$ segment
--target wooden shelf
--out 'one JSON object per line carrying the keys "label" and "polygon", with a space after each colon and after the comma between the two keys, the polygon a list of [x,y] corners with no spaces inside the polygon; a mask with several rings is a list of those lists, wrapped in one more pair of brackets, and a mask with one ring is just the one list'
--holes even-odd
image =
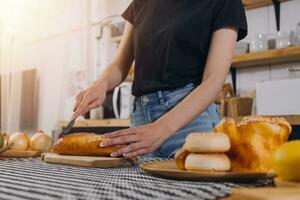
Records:
{"label": "wooden shelf", "polygon": [[246,10],[258,8],[271,5],[273,4],[272,0],[243,0],[243,4]]}
{"label": "wooden shelf", "polygon": [[[116,119],[107,119],[103,120],[77,120],[74,125],[74,128],[83,127],[130,127],[130,120]],[[66,127],[68,122],[69,121],[62,121],[59,123],[60,127]]]}
{"label": "wooden shelf", "polygon": [[289,63],[296,62],[300,61],[300,45],[291,47],[284,48],[271,50],[258,52],[250,53],[239,55],[237,55],[233,57],[232,66],[233,68],[237,68],[254,67],[270,65],[277,64]]}

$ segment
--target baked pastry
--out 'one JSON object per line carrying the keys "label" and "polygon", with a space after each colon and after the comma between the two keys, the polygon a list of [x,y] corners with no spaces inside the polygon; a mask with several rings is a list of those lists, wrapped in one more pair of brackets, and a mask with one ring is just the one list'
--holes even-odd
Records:
{"label": "baked pastry", "polygon": [[177,168],[181,170],[185,170],[186,169],[185,167],[185,163],[186,157],[191,153],[183,148],[181,149],[180,150],[176,152],[175,156],[175,160]]}
{"label": "baked pastry", "polygon": [[185,170],[211,171],[226,171],[230,170],[230,161],[227,155],[223,154],[230,149],[230,143],[229,139],[227,135],[222,133],[191,133],[186,139],[183,148],[178,151],[175,155],[175,161],[178,169]]}
{"label": "baked pastry", "polygon": [[230,141],[227,135],[226,135],[222,133],[190,133],[186,138],[185,143],[183,148],[190,152],[203,153],[222,153],[227,152],[230,148]]}
{"label": "baked pastry", "polygon": [[191,153],[189,154],[188,154],[185,160],[185,169],[188,170],[211,171],[226,171],[230,170],[230,160],[227,155],[223,154],[203,154]]}
{"label": "baked pastry", "polygon": [[225,118],[215,127],[214,131],[218,132],[222,132],[228,135],[230,139],[231,147],[227,154],[231,161],[231,167],[232,171],[248,171],[261,172],[272,171],[272,156],[275,150],[282,144],[287,141],[289,135],[292,129],[289,123],[283,118],[276,118],[257,116],[250,116],[244,118],[238,123],[233,119],[229,118]]}
{"label": "baked pastry", "polygon": [[76,133],[68,135],[67,135],[59,139],[56,143],[54,147],[54,152],[63,155],[75,155],[96,156],[110,156],[111,153],[119,149],[122,146],[101,147],[99,146],[101,142],[105,141],[104,140],[102,136],[92,133]]}

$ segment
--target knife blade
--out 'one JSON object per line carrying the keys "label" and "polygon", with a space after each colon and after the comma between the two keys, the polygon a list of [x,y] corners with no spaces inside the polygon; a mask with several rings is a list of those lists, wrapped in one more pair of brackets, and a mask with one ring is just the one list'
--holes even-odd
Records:
{"label": "knife blade", "polygon": [[70,131],[73,127],[76,119],[72,119],[64,129],[63,127],[63,130],[61,134],[60,133],[59,138],[64,137],[62,136],[68,135]]}

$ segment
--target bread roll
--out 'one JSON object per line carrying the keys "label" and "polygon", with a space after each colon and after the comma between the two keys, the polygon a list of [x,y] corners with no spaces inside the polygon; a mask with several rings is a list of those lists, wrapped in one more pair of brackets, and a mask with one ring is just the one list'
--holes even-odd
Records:
{"label": "bread roll", "polygon": [[106,147],[99,147],[100,143],[104,141],[103,137],[100,135],[95,134],[91,133],[76,133],[68,135],[67,135],[62,138],[60,138],[57,142],[54,147],[54,152],[63,155],[75,155],[96,156],[110,156],[111,153],[117,150],[121,147],[120,145],[116,146]]}
{"label": "bread roll", "polygon": [[229,150],[230,148],[230,141],[228,136],[222,133],[192,133],[187,136],[184,146],[183,147],[183,148],[190,152],[197,153],[223,153]]}
{"label": "bread roll", "polygon": [[185,169],[188,170],[208,171],[229,171],[230,169],[230,161],[228,157],[224,154],[197,154],[191,153],[186,157],[185,162]]}
{"label": "bread roll", "polygon": [[185,160],[187,156],[188,156],[190,152],[188,152],[188,151],[184,149],[180,149],[180,150],[176,152],[175,156],[175,160],[177,168],[183,170],[185,170]]}

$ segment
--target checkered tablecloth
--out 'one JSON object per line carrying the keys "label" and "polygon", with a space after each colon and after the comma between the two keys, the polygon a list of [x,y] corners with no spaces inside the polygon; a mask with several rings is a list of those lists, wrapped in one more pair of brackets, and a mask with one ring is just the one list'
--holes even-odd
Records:
{"label": "checkered tablecloth", "polygon": [[[143,172],[137,167],[117,168],[111,169],[89,168],[62,165],[45,163],[38,158],[31,158],[29,159],[10,159],[0,160],[0,199],[66,199],[70,200],[77,199],[135,199],[139,200],[146,199],[206,199],[216,199],[229,195],[232,188],[241,186],[250,187],[262,186],[272,184],[272,181],[264,181],[248,184],[200,182],[184,181],[178,181],[155,177]],[[143,160],[139,162],[147,162]]]}

